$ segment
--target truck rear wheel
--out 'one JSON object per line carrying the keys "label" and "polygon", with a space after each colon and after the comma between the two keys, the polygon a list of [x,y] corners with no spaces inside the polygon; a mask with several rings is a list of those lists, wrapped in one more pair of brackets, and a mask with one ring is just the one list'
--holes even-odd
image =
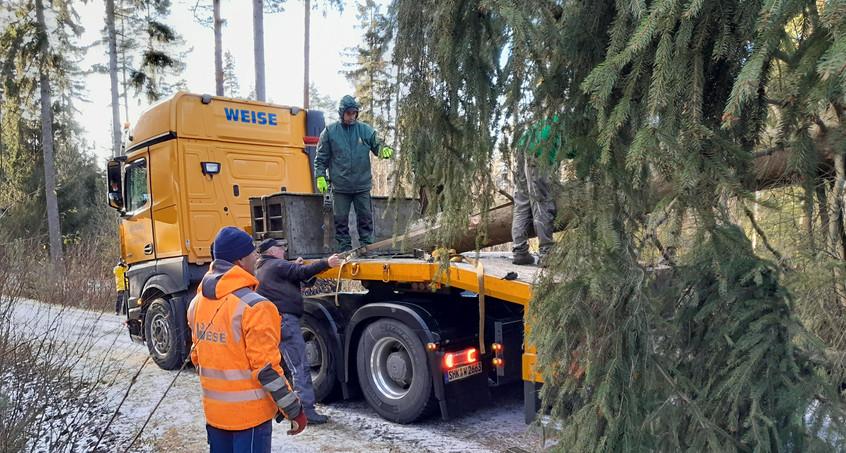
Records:
{"label": "truck rear wheel", "polygon": [[306,353],[310,369],[316,402],[324,402],[330,400],[335,396],[337,388],[336,369],[336,358],[333,350],[330,346],[330,332],[328,327],[322,322],[310,315],[304,315],[301,319],[301,329],[306,347]]}
{"label": "truck rear wheel", "polygon": [[393,319],[381,319],[368,326],[359,340],[357,367],[360,386],[365,397],[374,409],[385,419],[399,423],[411,423],[431,413],[435,408],[437,402],[433,395],[433,383],[426,356],[422,343],[409,327]]}
{"label": "truck rear wheel", "polygon": [[179,331],[175,324],[175,319],[170,305],[165,299],[159,298],[153,301],[147,311],[144,326],[146,342],[151,357],[160,368],[167,370],[177,369],[182,363],[183,359],[179,346]]}

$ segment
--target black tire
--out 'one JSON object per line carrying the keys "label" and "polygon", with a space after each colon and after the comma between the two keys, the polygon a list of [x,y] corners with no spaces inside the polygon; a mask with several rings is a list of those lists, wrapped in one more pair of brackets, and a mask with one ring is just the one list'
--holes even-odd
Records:
{"label": "black tire", "polygon": [[310,315],[304,315],[300,321],[301,329],[306,346],[306,354],[308,359],[316,402],[327,402],[336,398],[339,387],[336,375],[337,358],[332,344],[331,331],[325,323]]}
{"label": "black tire", "polygon": [[182,341],[181,335],[182,329],[178,329],[175,323],[175,317],[172,312],[171,306],[165,299],[159,298],[153,301],[147,311],[144,324],[145,339],[151,357],[160,368],[167,370],[171,370],[179,368],[184,360],[180,345]]}
{"label": "black tire", "polygon": [[432,378],[423,344],[409,327],[393,319],[381,319],[368,326],[364,331],[359,341],[357,364],[357,371],[362,392],[372,407],[386,420],[404,424],[414,422],[430,414],[438,406],[434,396]]}

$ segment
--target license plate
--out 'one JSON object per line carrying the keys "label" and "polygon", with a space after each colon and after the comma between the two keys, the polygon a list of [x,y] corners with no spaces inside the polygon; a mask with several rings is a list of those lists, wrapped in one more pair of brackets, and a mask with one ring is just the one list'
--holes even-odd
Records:
{"label": "license plate", "polygon": [[450,370],[445,373],[445,382],[450,382],[460,380],[468,377],[482,372],[482,366],[481,362],[477,362],[469,365],[463,366]]}

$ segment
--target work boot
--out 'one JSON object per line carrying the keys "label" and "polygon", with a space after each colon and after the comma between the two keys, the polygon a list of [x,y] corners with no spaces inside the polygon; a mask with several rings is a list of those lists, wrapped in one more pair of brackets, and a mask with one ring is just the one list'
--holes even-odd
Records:
{"label": "work boot", "polygon": [[534,258],[531,254],[527,253],[514,253],[513,256],[512,264],[519,265],[525,265],[534,264],[535,262]]}
{"label": "work boot", "polygon": [[317,425],[324,424],[328,421],[329,417],[318,413],[313,409],[309,410],[306,410],[307,423]]}

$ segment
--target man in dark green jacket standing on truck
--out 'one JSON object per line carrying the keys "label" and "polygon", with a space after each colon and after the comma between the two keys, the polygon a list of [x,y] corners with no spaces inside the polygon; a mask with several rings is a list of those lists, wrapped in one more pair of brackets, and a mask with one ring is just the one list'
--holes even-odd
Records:
{"label": "man in dark green jacket standing on truck", "polygon": [[318,142],[314,166],[317,188],[324,194],[331,182],[334,190],[333,212],[339,251],[343,252],[352,249],[348,220],[351,206],[355,208],[360,247],[373,244],[373,223],[370,191],[372,187],[370,153],[384,159],[390,158],[393,154],[393,150],[377,137],[376,131],[369,125],[357,120],[359,109],[354,98],[348,95],[342,98],[339,107],[341,121],[328,125],[321,134]]}

